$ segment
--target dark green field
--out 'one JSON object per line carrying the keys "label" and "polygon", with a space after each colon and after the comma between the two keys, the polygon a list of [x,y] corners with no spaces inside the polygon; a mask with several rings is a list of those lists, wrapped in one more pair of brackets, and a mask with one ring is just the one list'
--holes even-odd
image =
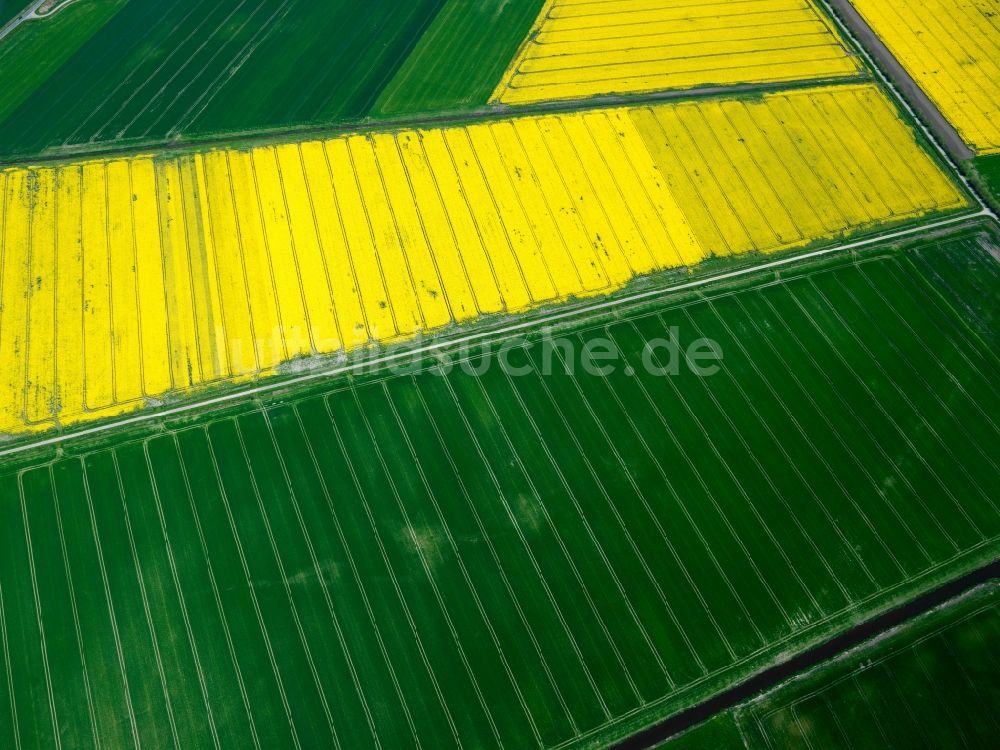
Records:
{"label": "dark green field", "polygon": [[541,0],[471,3],[466,0],[429,0],[314,3],[306,0],[243,0],[233,3],[204,3],[197,0],[98,0],[72,4],[50,18],[28,22],[0,43],[0,155],[9,158],[89,144],[128,143],[360,121],[367,118],[470,110],[484,106],[541,7]]}
{"label": "dark green field", "polygon": [[128,0],[94,0],[90,2],[76,2],[47,19],[35,20],[24,24],[0,43],[0,123],[4,120],[50,76],[60,69],[84,43],[113,17]]}
{"label": "dark green field", "polygon": [[1000,643],[1000,583],[983,586],[890,632],[888,635],[795,678],[775,690],[662,745],[665,750],[768,748],[854,748],[858,750],[910,750],[914,748],[991,748],[1000,732],[996,709],[1000,696],[998,647]]}
{"label": "dark green field", "polygon": [[[983,249],[984,236],[968,232],[935,245],[829,260],[795,271],[583,320],[558,332],[577,348],[602,338],[621,352],[612,373],[599,377],[556,357],[548,375],[538,334],[508,352],[519,375],[495,365],[479,376],[427,362],[411,373],[375,373],[290,392],[130,432],[73,441],[7,462],[0,484],[0,608],[4,647],[0,686],[0,747],[51,747],[58,731],[64,746],[301,747],[449,747],[597,747],[709,695],[767,664],[998,555],[1000,524],[997,502],[998,366],[1000,265]],[[642,361],[648,342],[660,340],[649,363],[664,366],[673,325],[684,348],[702,335],[715,339],[725,356],[718,374],[700,378],[682,361],[677,375],[652,373]]]}
{"label": "dark green field", "polygon": [[[158,139],[184,134],[202,134],[358,119],[366,115],[383,87],[392,79],[445,0],[416,0],[402,4],[392,0],[372,0],[362,3],[318,3],[305,0],[242,0],[230,3],[206,3],[195,0],[131,0],[54,71],[36,81],[33,90],[0,123],[0,149],[5,155],[31,153],[67,144]],[[0,51],[16,41],[21,30],[0,44]],[[31,23],[56,22],[61,12],[51,19]]]}

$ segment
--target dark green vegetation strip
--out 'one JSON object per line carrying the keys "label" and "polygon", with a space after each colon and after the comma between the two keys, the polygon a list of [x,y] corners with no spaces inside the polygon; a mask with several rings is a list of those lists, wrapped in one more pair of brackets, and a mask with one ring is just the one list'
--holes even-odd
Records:
{"label": "dark green vegetation strip", "polygon": [[376,117],[424,113],[438,111],[452,112],[485,105],[528,33],[545,0],[501,0],[489,1],[449,0],[396,76],[381,94],[371,114]]}
{"label": "dark green vegetation strip", "polygon": [[726,711],[688,731],[655,746],[659,750],[746,750],[739,728],[736,722],[732,711]]}
{"label": "dark green vegetation strip", "polygon": [[994,206],[1000,208],[1000,154],[996,154],[988,156],[979,157],[975,160],[974,165],[975,170],[979,177],[982,184],[992,199]]}
{"label": "dark green vegetation strip", "polygon": [[93,2],[76,2],[58,12],[50,18],[36,19],[21,25],[0,43],[0,123],[4,120],[44,82],[72,57],[74,53],[121,9],[128,0],[93,0]]}
{"label": "dark green vegetation strip", "polygon": [[[547,375],[543,340],[508,351],[518,376],[495,365],[474,376],[456,367],[370,375],[212,413],[101,444],[68,443],[50,460],[37,456],[0,476],[0,591],[4,645],[0,685],[0,746],[50,747],[58,731],[65,746],[203,746],[372,746],[374,734],[384,746],[600,747],[998,554],[997,444],[1000,265],[982,248],[986,238],[968,233],[939,244],[831,261],[772,280],[646,306],[559,332],[578,353],[572,375],[557,357]],[[683,361],[675,375],[652,374],[642,359],[648,342],[661,339],[652,362],[666,366],[674,326],[684,348],[702,336],[716,340],[725,356],[718,374],[698,378]],[[581,347],[602,338],[622,353],[606,377],[583,374]]]}
{"label": "dark green vegetation strip", "polygon": [[991,748],[1000,732],[997,709],[1000,704],[1000,685],[995,678],[1000,668],[1000,584],[993,582],[982,586],[833,661],[817,667],[769,693],[721,715],[662,745],[663,750],[770,748],[841,748],[892,750],[953,747]]}
{"label": "dark green vegetation strip", "polygon": [[132,0],[57,69],[0,123],[0,151],[7,155],[25,154],[63,145],[116,140],[162,139],[180,134],[201,134],[359,119],[366,115],[383,87],[392,79],[445,0],[369,0],[365,2],[315,2],[311,0],[236,0],[224,3],[205,3],[198,0]]}

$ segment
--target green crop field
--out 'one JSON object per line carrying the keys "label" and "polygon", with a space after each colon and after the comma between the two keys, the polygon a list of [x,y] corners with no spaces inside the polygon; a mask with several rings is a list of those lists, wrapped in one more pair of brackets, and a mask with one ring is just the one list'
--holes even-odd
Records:
{"label": "green crop field", "polygon": [[382,92],[371,113],[375,117],[443,111],[448,112],[480,107],[486,104],[542,7],[544,0],[510,0],[498,3],[480,2],[471,4],[466,0],[448,0],[433,23],[392,81]]}
{"label": "green crop field", "polygon": [[0,123],[5,120],[36,89],[63,66],[85,42],[103,26],[124,6],[127,0],[95,0],[86,3],[76,2],[49,18],[36,20],[23,24],[0,43]]}
{"label": "green crop field", "polygon": [[[181,0],[166,5],[158,0],[131,0],[99,28],[80,28],[80,36],[90,36],[53,70],[48,62],[42,74],[32,75],[30,93],[23,84],[8,102],[0,95],[0,148],[3,155],[28,154],[65,145],[171,138],[183,134],[203,134],[359,119],[366,115],[385,85],[392,79],[438,11],[444,0],[416,0],[402,5],[392,0],[373,0],[363,3],[317,3],[304,0],[242,0],[228,4]],[[42,35],[44,25],[60,23],[60,15],[74,11],[72,6],[50,18],[26,23],[0,45],[0,55],[6,47],[19,43],[20,34]],[[52,31],[66,50],[77,41]],[[12,53],[24,66],[26,58]]]}
{"label": "green crop field", "polygon": [[713,750],[747,750],[739,728],[731,711],[725,711],[683,733],[656,745],[657,750],[705,750],[709,748]]}
{"label": "green crop field", "polygon": [[995,647],[1000,640],[1000,584],[994,582],[982,586],[829,663],[819,666],[760,697],[752,700],[661,746],[665,750],[760,748],[835,748],[906,750],[917,747],[937,748],[950,747],[982,748],[991,747],[1000,730],[995,708],[1000,698],[1000,689],[995,678],[1000,666]]}
{"label": "green crop field", "polygon": [[98,0],[71,4],[50,17],[25,23],[0,43],[0,156],[15,157],[53,149],[119,142],[138,142],[357,121],[363,119],[469,110],[484,106],[541,8],[542,0],[468,4],[468,0],[422,0],[402,5],[384,0],[363,3],[315,3],[302,0],[246,0],[233,4],[210,4],[181,0],[166,6],[153,0]]}
{"label": "green crop field", "polygon": [[[598,747],[709,695],[770,663],[997,555],[1000,515],[994,495],[1000,390],[996,383],[1000,268],[988,253],[997,236],[975,229],[913,247],[838,256],[740,282],[597,313],[503,348],[509,367],[484,367],[488,353],[448,356],[260,396],[249,401],[6,458],[0,485],[0,616],[4,647],[0,686],[0,746],[82,746],[365,747],[369,746]],[[705,336],[724,354],[717,373],[702,377],[670,353],[673,339],[684,350]],[[606,374],[583,376],[584,350],[619,353]]]}
{"label": "green crop field", "polygon": [[[901,81],[869,38],[876,31],[901,62],[935,35],[917,1],[883,5],[893,34],[858,26],[846,3],[773,0],[327,0],[65,0],[46,16],[17,18],[34,0],[0,1],[0,321],[0,750],[118,748],[459,748],[581,750],[650,744],[680,726],[663,750],[992,747],[1000,733],[1000,582],[989,582],[916,617],[912,612],[995,569],[1000,552],[1000,225],[1000,153],[953,163],[939,117],[909,87],[939,88],[989,130],[987,57],[951,51],[955,18],[942,25],[927,65],[962,62],[940,75]],[[968,38],[1000,45],[1000,27],[986,20]],[[849,651],[862,636],[908,618]]]}
{"label": "green crop field", "polygon": [[750,728],[751,747],[788,748],[800,747],[803,738],[813,747],[838,747],[904,749],[916,747],[989,747],[1000,734],[995,708],[1000,698],[1000,685],[995,678],[1000,667],[995,648],[1000,638],[1000,590],[995,583],[909,624],[860,653],[823,667],[752,704],[742,722]]}

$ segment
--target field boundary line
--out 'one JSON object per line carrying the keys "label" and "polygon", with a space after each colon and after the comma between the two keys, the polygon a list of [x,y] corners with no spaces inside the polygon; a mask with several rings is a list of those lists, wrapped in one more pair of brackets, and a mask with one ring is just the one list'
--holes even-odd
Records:
{"label": "field boundary line", "polygon": [[939,229],[973,222],[977,218],[988,217],[996,221],[997,217],[989,208],[982,206],[978,212],[938,220],[806,252],[659,288],[639,291],[613,299],[595,302],[567,310],[557,310],[541,316],[515,322],[501,327],[433,341],[418,347],[388,352],[381,355],[240,389],[169,408],[118,419],[96,426],[32,441],[0,450],[0,459],[39,448],[58,444],[128,426],[179,415],[302,384],[330,378],[431,353],[460,345],[483,341],[500,341],[520,332],[534,330],[547,325],[625,306],[636,302],[739,278],[771,269],[778,269],[805,261],[912,237]]}
{"label": "field boundary line", "polygon": [[224,148],[237,149],[327,139],[341,136],[431,128],[445,128],[506,121],[533,116],[582,112],[726,97],[761,95],[804,89],[872,83],[870,74],[849,77],[804,79],[800,81],[783,81],[754,84],[714,85],[652,92],[635,95],[606,95],[587,98],[513,106],[507,105],[483,106],[471,109],[316,124],[301,124],[272,128],[259,127],[236,131],[186,135],[182,138],[128,139],[58,146],[34,154],[0,153],[0,168],[28,166],[140,155],[200,152]]}

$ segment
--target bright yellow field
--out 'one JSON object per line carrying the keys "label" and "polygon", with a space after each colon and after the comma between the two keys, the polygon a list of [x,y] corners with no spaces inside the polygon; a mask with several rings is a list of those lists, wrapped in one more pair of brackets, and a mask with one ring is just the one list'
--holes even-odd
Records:
{"label": "bright yellow field", "polygon": [[995,0],[853,0],[856,8],[970,146],[982,154],[1000,153],[1000,4]]}
{"label": "bright yellow field", "polygon": [[697,0],[547,0],[526,41],[493,94],[493,100],[509,105],[617,94],[684,89],[700,86],[834,78],[859,73],[859,63],[849,55],[836,31],[811,0],[741,0],[711,3]]}
{"label": "bright yellow field", "polygon": [[178,156],[148,156],[0,171],[0,294],[0,432],[15,433],[115,414],[212,384],[238,381],[270,373],[292,360],[398,340],[491,313],[512,313],[575,296],[605,294],[646,273],[695,264],[712,255],[779,250],[964,203],[960,193],[917,144],[884,95],[872,85],[849,85],[775,95],[753,102],[729,99],[512,119],[463,127],[388,133]]}

